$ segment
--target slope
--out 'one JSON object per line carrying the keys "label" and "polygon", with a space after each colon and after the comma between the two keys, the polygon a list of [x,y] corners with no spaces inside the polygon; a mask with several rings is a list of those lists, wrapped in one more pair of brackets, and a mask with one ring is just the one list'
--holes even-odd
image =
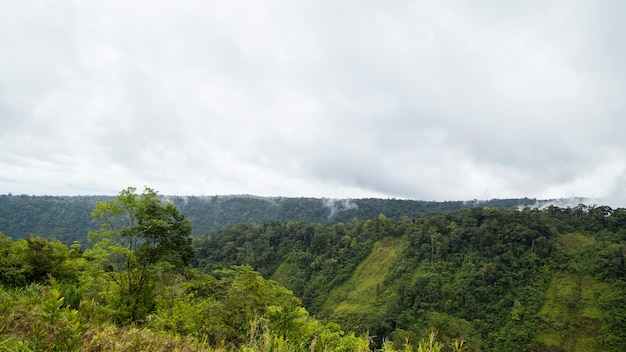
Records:
{"label": "slope", "polygon": [[408,244],[406,237],[395,238],[387,237],[375,243],[371,253],[356,269],[350,279],[343,284],[334,288],[330,293],[322,309],[321,314],[329,317],[334,321],[345,322],[349,317],[357,330],[372,328],[369,323],[382,320],[385,313],[380,296],[386,292],[384,281],[387,272],[391,271],[392,267],[398,260],[398,256]]}

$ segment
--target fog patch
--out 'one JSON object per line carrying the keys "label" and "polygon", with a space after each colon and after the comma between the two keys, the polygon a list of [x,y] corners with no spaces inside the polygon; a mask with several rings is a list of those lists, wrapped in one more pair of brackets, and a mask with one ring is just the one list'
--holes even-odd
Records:
{"label": "fog patch", "polygon": [[581,197],[570,197],[568,198],[551,199],[543,200],[537,200],[536,203],[530,206],[522,206],[520,205],[519,209],[528,208],[535,208],[541,210],[545,209],[551,206],[554,206],[560,208],[572,208],[576,207],[580,205],[594,205],[599,201],[594,199]]}
{"label": "fog patch", "polygon": [[331,219],[335,217],[337,213],[344,211],[351,210],[355,210],[359,207],[354,203],[352,199],[339,199],[323,198],[322,201],[324,207],[328,208],[330,212],[327,219]]}

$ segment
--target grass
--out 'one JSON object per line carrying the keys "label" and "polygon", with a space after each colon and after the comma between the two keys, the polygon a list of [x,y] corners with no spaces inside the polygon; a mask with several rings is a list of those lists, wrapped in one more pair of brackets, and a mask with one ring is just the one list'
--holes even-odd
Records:
{"label": "grass", "polygon": [[600,300],[603,294],[611,289],[609,285],[600,282],[593,277],[566,273],[556,273],[553,278],[546,293],[545,302],[538,314],[542,325],[541,333],[536,337],[537,341],[545,346],[559,346],[568,351],[581,352],[598,350],[598,341],[602,333],[601,329],[604,323],[604,312],[600,306]]}
{"label": "grass", "polygon": [[271,275],[271,280],[273,280],[279,283],[284,286],[288,286],[291,269],[290,266],[287,261],[284,261],[276,270],[272,276]]}
{"label": "grass", "polygon": [[363,262],[358,265],[350,279],[342,285],[332,290],[329,295],[322,309],[322,312],[342,315],[351,314],[366,314],[375,308],[378,295],[384,293],[383,281],[386,273],[390,271],[392,266],[396,261],[401,250],[408,244],[406,238],[388,237],[375,243],[371,253]]}
{"label": "grass", "polygon": [[559,236],[559,240],[566,248],[571,249],[581,249],[588,246],[593,244],[595,241],[595,239],[591,237],[583,235],[579,233],[569,233],[565,234],[562,234]]}

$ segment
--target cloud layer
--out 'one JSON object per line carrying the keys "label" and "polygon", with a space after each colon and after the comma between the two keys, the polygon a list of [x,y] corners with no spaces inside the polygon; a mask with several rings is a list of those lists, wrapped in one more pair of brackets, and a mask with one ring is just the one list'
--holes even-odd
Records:
{"label": "cloud layer", "polygon": [[600,198],[611,204],[626,205],[626,144],[623,93],[626,89],[626,25],[620,15],[626,11],[622,2],[566,1],[512,3],[488,1],[386,2],[364,1],[238,1],[216,2],[190,1],[25,1],[0,3],[0,174],[0,193],[55,194],[114,194],[124,187],[148,185],[166,194],[240,194],[335,197],[391,197],[436,200],[530,197],[547,198],[577,196]]}

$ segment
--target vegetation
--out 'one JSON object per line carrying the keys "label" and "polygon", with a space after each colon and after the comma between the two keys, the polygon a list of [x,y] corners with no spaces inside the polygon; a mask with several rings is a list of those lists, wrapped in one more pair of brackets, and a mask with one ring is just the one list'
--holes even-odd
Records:
{"label": "vegetation", "polygon": [[[543,203],[535,199],[496,199],[487,201],[453,202],[434,202],[392,199],[365,199],[343,200],[312,198],[260,197],[250,196],[210,196],[169,197],[159,196],[163,200],[167,200],[177,207],[184,216],[194,220],[193,235],[198,236],[229,226],[242,223],[262,224],[273,221],[318,223],[330,225],[340,222],[348,222],[354,219],[368,220],[382,213],[388,217],[397,220],[404,216],[411,217],[424,216],[433,211],[452,212],[463,208],[492,207],[505,210],[514,207],[536,206]],[[104,196],[81,196],[69,197],[13,195],[0,195],[0,230],[15,240],[35,236],[39,236],[48,239],[55,238],[69,246],[75,241],[81,241],[86,246],[85,234],[97,230],[96,224],[90,222],[90,214],[98,202],[114,201],[116,197]]]}
{"label": "vegetation", "polygon": [[221,273],[221,279],[191,270],[185,273],[175,285],[169,286],[157,294],[157,302],[148,319],[140,324],[113,324],[118,306],[108,302],[105,296],[77,284],[60,283],[54,279],[45,284],[34,283],[24,287],[0,289],[0,350],[13,351],[248,351],[299,351],[303,350],[332,351],[367,351],[369,343],[367,339],[344,333],[336,324],[325,324],[310,317],[291,292],[261,277],[249,267],[236,267]]}
{"label": "vegetation", "polygon": [[49,239],[54,238],[70,246],[75,241],[81,241],[85,242],[87,233],[96,229],[95,225],[90,220],[90,214],[97,202],[107,199],[106,197],[58,197],[44,196],[40,197],[21,195],[0,195],[0,230],[15,240],[27,238],[31,236],[37,236]]}
{"label": "vegetation", "polygon": [[91,246],[32,236],[17,240],[0,233],[0,351],[369,351],[623,351],[626,331],[626,209],[591,207],[498,210],[491,208],[475,208],[411,218],[379,215],[366,219],[353,218],[345,222],[315,223],[300,221],[277,221],[235,224],[192,239],[192,223],[177,206],[147,187],[141,194],[128,187],[117,198],[98,201],[92,209]]}
{"label": "vegetation", "polygon": [[177,208],[170,203],[163,205],[154,190],[146,188],[141,196],[136,195],[134,187],[122,191],[115,201],[99,202],[92,213],[94,220],[100,224],[100,229],[89,234],[90,240],[97,242],[88,254],[108,269],[107,273],[115,284],[112,297],[117,297],[116,302],[117,320],[126,320],[133,322],[145,318],[154,303],[156,283],[185,267],[194,254],[191,242],[191,221],[184,218]]}
{"label": "vegetation", "polygon": [[369,340],[345,333],[335,324],[326,324],[311,318],[291,291],[263,278],[248,266],[238,266],[217,271],[213,275],[203,274],[185,265],[193,254],[190,235],[191,223],[170,203],[162,204],[153,190],[146,188],[141,196],[132,188],[127,188],[114,200],[98,203],[91,215],[101,228],[89,236],[96,241],[94,248],[82,251],[77,244],[69,248],[57,241],[50,242],[42,238],[31,238],[14,242],[4,234],[0,234],[4,264],[0,269],[0,350],[17,351],[109,351],[113,350],[210,351],[240,350],[245,351],[287,351],[304,350],[363,351],[368,349]]}
{"label": "vegetation", "polygon": [[[0,350],[15,351],[100,351],[123,350],[186,351],[369,351],[372,342],[366,334],[360,337],[343,331],[337,324],[313,319],[292,292],[273,281],[267,280],[249,266],[234,266],[207,274],[185,265],[193,255],[191,244],[191,223],[170,203],[162,203],[155,192],[147,187],[140,196],[133,187],[122,191],[116,199],[97,203],[91,215],[100,228],[88,235],[95,245],[83,251],[78,243],[68,247],[58,241],[35,237],[15,241],[0,232],[3,265],[0,269]],[[395,351],[390,341],[383,348],[387,351]],[[431,348],[441,348],[440,344],[432,341]]]}
{"label": "vegetation", "polygon": [[315,317],[336,322],[343,327],[362,334],[369,331],[376,345],[382,347],[385,342],[399,344],[427,339],[431,331],[436,331],[439,340],[450,347],[460,337],[473,350],[499,351],[504,350],[529,351],[557,350],[574,351],[595,350],[622,351],[626,321],[626,284],[626,209],[579,206],[574,208],[549,207],[544,210],[526,208],[522,210],[470,209],[449,213],[435,213],[427,217],[391,219],[383,215],[367,220],[356,220],[332,225],[286,222],[273,222],[261,226],[241,224],[216,231],[196,240],[198,251],[194,264],[207,272],[223,265],[248,264],[267,277],[271,277],[293,291]]}

